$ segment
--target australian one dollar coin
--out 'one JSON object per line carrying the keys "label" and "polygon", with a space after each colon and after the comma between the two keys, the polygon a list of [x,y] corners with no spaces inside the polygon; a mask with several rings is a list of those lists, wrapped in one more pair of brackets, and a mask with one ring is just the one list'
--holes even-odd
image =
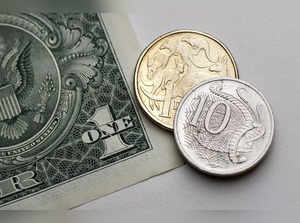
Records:
{"label": "australian one dollar coin", "polygon": [[251,85],[236,79],[218,78],[203,83],[191,90],[184,98],[180,104],[175,118],[174,127],[174,132],[177,143],[180,150],[186,159],[194,166],[200,170],[210,174],[222,176],[235,175],[240,174],[254,167],[266,154],[271,144],[274,132],[274,120],[270,106],[263,95]]}
{"label": "australian one dollar coin", "polygon": [[146,48],[142,54],[138,62],[135,73],[135,89],[138,100],[144,110],[156,123],[165,128],[172,131],[174,118],[178,105],[186,93],[195,86],[202,82],[213,78],[222,77],[238,78],[238,72],[236,64],[229,50],[219,41],[207,34],[194,31],[190,31],[182,30],[169,33],[157,39]]}

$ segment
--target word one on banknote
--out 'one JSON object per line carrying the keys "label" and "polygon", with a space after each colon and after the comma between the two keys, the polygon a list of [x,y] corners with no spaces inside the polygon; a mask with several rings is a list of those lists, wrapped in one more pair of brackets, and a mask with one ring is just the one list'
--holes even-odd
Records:
{"label": "word one on banknote", "polygon": [[72,13],[68,14],[52,14],[0,14],[0,205],[5,205],[34,195],[70,181],[83,175],[121,161],[151,149],[148,140],[130,97],[129,92],[110,45],[100,18],[95,14]]}

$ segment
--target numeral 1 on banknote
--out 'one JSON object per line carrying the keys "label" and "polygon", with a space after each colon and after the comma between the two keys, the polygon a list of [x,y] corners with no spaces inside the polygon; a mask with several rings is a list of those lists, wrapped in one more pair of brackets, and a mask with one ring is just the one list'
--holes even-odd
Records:
{"label": "numeral 1 on banknote", "polygon": [[0,191],[0,207],[28,198],[77,179],[142,153],[151,150],[149,141],[131,98],[125,79],[119,66],[101,18],[96,13],[66,13],[24,14],[0,14]]}
{"label": "numeral 1 on banknote", "polygon": [[134,125],[130,116],[127,116],[118,120],[114,121],[111,113],[108,106],[106,106],[101,108],[97,109],[95,113],[89,121],[90,122],[96,124],[96,129],[90,130],[86,132],[82,135],[83,142],[89,144],[95,143],[101,139],[104,143],[105,147],[105,154],[103,158],[125,150],[133,146],[126,144],[120,136],[119,133],[128,129],[134,126]]}

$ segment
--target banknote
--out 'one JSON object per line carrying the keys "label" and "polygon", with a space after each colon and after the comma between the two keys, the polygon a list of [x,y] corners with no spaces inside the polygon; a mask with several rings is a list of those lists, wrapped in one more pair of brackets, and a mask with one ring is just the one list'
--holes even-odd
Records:
{"label": "banknote", "polygon": [[[182,161],[177,153],[171,134],[163,132],[150,123],[140,115],[131,92],[132,84],[131,80],[133,59],[138,52],[132,31],[125,19],[119,16],[102,16],[96,13],[18,13],[18,14],[0,14],[0,170],[0,208],[5,209],[64,209],[74,207],[145,179],[181,165]],[[122,70],[118,58],[126,58]]]}

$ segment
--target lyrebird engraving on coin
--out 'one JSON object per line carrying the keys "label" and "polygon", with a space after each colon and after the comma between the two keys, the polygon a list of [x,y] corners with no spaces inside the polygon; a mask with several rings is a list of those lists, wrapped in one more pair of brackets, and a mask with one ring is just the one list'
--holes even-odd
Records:
{"label": "lyrebird engraving on coin", "polygon": [[55,187],[114,164],[152,149],[142,124],[136,111],[127,86],[102,22],[101,17],[94,13],[54,13],[42,14],[24,13],[22,14],[0,14],[0,206],[21,200]]}
{"label": "lyrebird engraving on coin", "polygon": [[173,130],[173,123],[175,114],[178,106],[181,100],[187,92],[195,86],[203,81],[218,77],[227,77],[238,78],[238,71],[234,60],[230,52],[223,44],[212,37],[206,34],[194,31],[176,31],[167,34],[156,40],[144,51],[140,58],[136,68],[135,79],[135,89],[137,97],[143,109],[156,123],[169,130]]}
{"label": "lyrebird engraving on coin", "polygon": [[177,112],[175,122],[175,136],[180,150],[190,163],[201,170],[210,174],[219,175],[233,175],[241,173],[255,166],[261,160],[268,150],[272,140],[274,131],[274,121],[271,109],[268,103],[260,92],[250,85],[244,82],[238,80],[223,78],[205,82],[191,90],[182,101]]}

